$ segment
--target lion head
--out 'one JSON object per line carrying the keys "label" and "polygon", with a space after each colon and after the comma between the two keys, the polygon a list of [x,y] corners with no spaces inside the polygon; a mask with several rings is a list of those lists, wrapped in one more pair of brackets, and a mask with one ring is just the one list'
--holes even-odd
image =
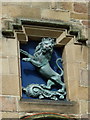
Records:
{"label": "lion head", "polygon": [[55,44],[54,39],[50,38],[42,38],[42,42],[40,44],[41,48],[43,53],[50,51],[52,51]]}

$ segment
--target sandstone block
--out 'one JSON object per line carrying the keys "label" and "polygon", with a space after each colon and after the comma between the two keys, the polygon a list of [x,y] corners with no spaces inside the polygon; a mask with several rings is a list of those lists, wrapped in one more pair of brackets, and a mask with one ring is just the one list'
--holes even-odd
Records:
{"label": "sandstone block", "polygon": [[13,118],[14,120],[14,118],[18,119],[19,117],[19,113],[17,112],[2,112],[2,118]]}
{"label": "sandstone block", "polygon": [[56,9],[57,7],[57,2],[56,2],[53,0],[52,1],[50,7],[52,9]]}
{"label": "sandstone block", "polygon": [[87,13],[88,11],[88,5],[86,3],[82,3],[76,2],[74,4],[74,11],[76,12],[83,13]]}
{"label": "sandstone block", "polygon": [[67,45],[64,47],[63,56],[62,54],[63,58],[63,62],[68,63],[70,63],[74,62],[75,55],[74,52],[74,46],[72,45]]}
{"label": "sandstone block", "polygon": [[71,114],[78,113],[78,104],[74,104],[70,105],[71,104],[65,103],[65,105],[62,101],[59,105],[59,103],[57,104],[58,103],[47,102],[49,103],[45,102],[40,103],[42,102],[38,103],[40,102],[36,103],[38,102],[33,103],[35,102],[27,102],[19,101],[18,106],[19,112],[28,112],[32,111],[37,112],[57,112],[66,114],[70,114],[71,112]]}
{"label": "sandstone block", "polygon": [[0,75],[2,75],[2,58],[0,58]]}
{"label": "sandstone block", "polygon": [[74,49],[74,58],[75,62],[83,62],[83,57],[82,46],[78,45],[75,45],[73,49]]}
{"label": "sandstone block", "polygon": [[69,21],[70,20],[70,16],[69,12],[65,11],[55,10],[43,9],[41,13],[41,18],[46,19],[58,20]]}
{"label": "sandstone block", "polygon": [[[21,16],[27,18],[31,18],[40,19],[41,17],[41,12],[40,8],[35,8],[31,7],[31,8],[28,6],[23,6],[22,10],[21,11]],[[28,12],[27,13],[27,11],[28,11]]]}
{"label": "sandstone block", "polygon": [[88,20],[88,14],[84,13],[86,14],[83,13],[79,14],[81,13],[76,13],[73,12],[70,14],[70,18],[78,19],[83,20],[81,19]]}
{"label": "sandstone block", "polygon": [[9,62],[8,57],[4,57],[3,59],[2,57],[2,74],[4,75],[8,75],[9,73]]}
{"label": "sandstone block", "polygon": [[44,9],[49,8],[50,8],[50,2],[31,2],[31,5],[34,9],[34,7],[37,8],[46,8]]}
{"label": "sandstone block", "polygon": [[[67,82],[66,82],[68,93],[68,99],[72,101],[73,99],[74,101],[78,99],[77,95],[78,97],[78,91],[77,86],[78,88],[78,82],[76,78],[75,80],[75,72],[74,68],[75,64],[71,63],[67,63],[66,65],[67,73],[66,72],[67,76]],[[66,80],[65,79],[65,81],[66,81]]]}
{"label": "sandstone block", "polygon": [[88,95],[88,88],[82,87],[78,87],[78,99],[81,100],[88,100],[89,96]]}
{"label": "sandstone block", "polygon": [[88,51],[88,47],[87,46],[83,46],[82,53],[83,61],[87,63],[88,63],[88,56],[89,52]]}
{"label": "sandstone block", "polygon": [[2,56],[2,39],[0,39],[0,56]]}
{"label": "sandstone block", "polygon": [[80,113],[83,114],[88,114],[88,101],[87,101],[81,100],[83,101],[80,101],[79,105],[80,103]]}
{"label": "sandstone block", "polygon": [[11,74],[18,75],[19,73],[19,72],[18,69],[19,71],[18,64],[19,61],[17,57],[9,57],[9,74]]}
{"label": "sandstone block", "polygon": [[20,88],[19,83],[19,77],[16,75],[3,75],[2,78],[2,94],[5,95],[14,95],[19,96],[20,95],[19,86]]}
{"label": "sandstone block", "polygon": [[0,98],[2,101],[2,111],[6,112],[7,111],[17,111],[16,104],[16,98],[15,97],[5,96],[0,96]]}
{"label": "sandstone block", "polygon": [[7,39],[2,37],[2,41],[1,45],[2,43],[1,48],[2,52],[2,56],[5,57],[8,55],[8,50],[7,43]]}
{"label": "sandstone block", "polygon": [[17,40],[15,39],[7,39],[7,44],[8,52],[8,56],[18,56],[17,46],[18,44],[17,45]]}
{"label": "sandstone block", "polygon": [[85,26],[90,28],[90,24],[88,20],[84,21],[86,20],[82,21],[82,24],[85,25]]}
{"label": "sandstone block", "polygon": [[73,2],[57,2],[57,8],[61,8],[65,10],[73,11]]}
{"label": "sandstone block", "polygon": [[2,75],[0,75],[0,95],[2,95]]}
{"label": "sandstone block", "polygon": [[3,4],[2,7],[2,11],[3,17],[5,15],[10,18],[11,17],[15,17],[13,18],[19,17],[26,18],[24,17],[29,18],[40,18],[40,8],[32,8],[31,6],[31,2],[29,2],[27,6],[27,3],[26,5],[24,4],[20,5],[14,4]]}
{"label": "sandstone block", "polygon": [[2,15],[8,17],[17,17],[21,16],[21,12],[22,6],[16,5],[18,4],[12,4],[14,5],[10,4],[2,4]]}
{"label": "sandstone block", "polygon": [[88,87],[88,71],[85,69],[81,69],[80,72],[80,86],[84,87]]}

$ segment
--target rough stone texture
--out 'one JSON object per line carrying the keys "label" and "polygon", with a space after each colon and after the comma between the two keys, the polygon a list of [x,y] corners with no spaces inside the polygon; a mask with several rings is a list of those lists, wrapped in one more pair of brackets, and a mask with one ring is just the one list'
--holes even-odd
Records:
{"label": "rough stone texture", "polygon": [[19,113],[17,112],[2,112],[1,115],[2,113],[2,118],[19,118]]}
{"label": "rough stone texture", "polygon": [[50,4],[52,4],[50,2],[46,2],[42,1],[44,2],[31,2],[31,6],[37,8],[46,8],[44,9],[49,8],[50,8]]}
{"label": "rough stone texture", "polygon": [[2,75],[2,58],[0,56],[0,75]]}
{"label": "rough stone texture", "polygon": [[19,67],[18,69],[18,63],[19,61],[17,57],[9,57],[9,74],[18,75],[19,75],[19,70],[18,72]]}
{"label": "rough stone texture", "polygon": [[82,120],[86,120],[84,119],[89,120],[90,119],[90,115],[88,114],[82,114],[81,117]]}
{"label": "rough stone texture", "polygon": [[90,22],[89,24],[90,21],[85,20],[87,21],[82,21],[82,24],[89,28],[90,28]]}
{"label": "rough stone texture", "polygon": [[57,8],[59,8],[65,10],[73,11],[73,2],[57,2]]}
{"label": "rough stone texture", "polygon": [[53,0],[52,1],[50,7],[52,9],[57,9],[57,2],[56,2]]}
{"label": "rough stone texture", "polygon": [[80,110],[81,114],[88,114],[88,101],[87,101],[81,100],[83,101],[80,101],[79,105],[80,103]]}
{"label": "rough stone texture", "polygon": [[2,95],[2,75],[0,73],[0,95]]}
{"label": "rough stone texture", "polygon": [[11,57],[9,56],[15,56],[16,57],[18,52],[17,51],[17,40],[15,39],[10,39],[4,38],[2,41],[2,57],[9,57],[7,56]]}
{"label": "rough stone texture", "polygon": [[3,6],[2,9],[2,16],[5,17],[10,17],[8,18],[15,17],[13,18],[20,17],[24,18],[22,17],[27,18],[35,18],[39,19],[40,17],[40,8],[34,8],[28,5],[23,5],[25,4],[21,5],[16,5],[18,4],[11,5],[13,4],[9,5],[11,4],[7,4],[5,5],[1,5]]}
{"label": "rough stone texture", "polygon": [[84,100],[88,101],[88,96],[89,98],[88,93],[88,88],[80,87],[78,87],[78,99],[80,100]]}
{"label": "rough stone texture", "polygon": [[2,78],[2,94],[5,95],[14,95],[19,96],[20,95],[19,84],[19,77],[16,75],[3,75]]}
{"label": "rough stone texture", "polygon": [[9,62],[8,57],[4,57],[3,59],[2,57],[2,74],[3,74],[6,75],[4,74],[8,75],[9,73]]}
{"label": "rough stone texture", "polygon": [[[74,100],[75,102],[78,98],[78,91],[77,86],[78,88],[78,81],[76,81],[74,72],[74,68],[75,64],[71,63],[67,63],[66,66],[67,64],[67,74],[68,88],[69,88],[68,91],[69,100]],[[78,76],[77,75],[77,77],[78,77]]]}
{"label": "rough stone texture", "polygon": [[55,10],[43,9],[41,12],[41,18],[46,19],[58,20],[69,21],[70,20],[70,16],[69,12],[65,11]]}
{"label": "rough stone texture", "polygon": [[77,19],[83,20],[81,19],[87,20],[88,18],[88,14],[81,13],[81,14],[73,12],[70,14],[70,18]]}
{"label": "rough stone texture", "polygon": [[76,12],[83,13],[87,13],[88,11],[88,7],[86,3],[80,3],[76,2],[75,4],[74,2],[74,11]]}
{"label": "rough stone texture", "polygon": [[15,97],[7,96],[0,96],[1,101],[2,99],[1,105],[2,103],[2,109],[1,110],[5,112],[12,111],[12,112],[17,111],[16,102],[16,98]]}
{"label": "rough stone texture", "polygon": [[56,105],[54,101],[53,103],[51,102],[46,103],[48,102],[42,102],[44,103],[38,102],[39,103],[35,102],[37,103],[31,102],[25,102],[19,101],[18,106],[18,111],[21,112],[28,112],[32,111],[37,112],[54,112],[66,114],[75,114],[76,112],[76,115],[79,111],[78,110],[78,106],[79,108],[78,104],[76,104],[70,105],[66,103],[66,106],[65,103],[64,105],[62,101],[59,105],[59,103],[57,104],[56,102]]}
{"label": "rough stone texture", "polygon": [[2,55],[2,39],[0,37],[0,58]]}
{"label": "rough stone texture", "polygon": [[81,69],[80,74],[80,86],[87,87],[88,87],[88,71],[85,69]]}

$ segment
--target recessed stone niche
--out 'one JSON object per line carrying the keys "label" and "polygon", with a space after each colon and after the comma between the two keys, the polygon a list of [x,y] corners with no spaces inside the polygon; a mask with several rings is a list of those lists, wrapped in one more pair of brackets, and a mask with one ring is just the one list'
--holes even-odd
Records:
{"label": "recessed stone niche", "polygon": [[26,45],[29,41],[33,41],[40,42],[41,38],[46,37],[50,37],[55,39],[56,41],[56,48],[60,48],[62,50],[62,54],[64,74],[64,80],[66,87],[66,92],[67,92],[65,101],[60,101],[44,100],[26,99],[22,99],[22,80],[21,71],[20,60],[21,59],[18,60],[19,64],[19,73],[20,71],[19,78],[19,83],[20,95],[21,99],[19,102],[19,107],[18,105],[19,111],[24,111],[45,112],[47,111],[52,112],[57,112],[67,114],[73,113],[74,114],[78,113],[78,103],[76,102],[77,98],[77,87],[78,81],[76,81],[74,71],[75,61],[74,54],[75,49],[78,48],[77,46],[84,44],[86,44],[85,43],[87,39],[83,38],[79,30],[75,31],[77,30],[72,29],[71,25],[66,23],[60,22],[40,21],[30,20],[23,19],[19,19],[18,22],[19,23],[11,24],[12,28],[11,29],[13,30],[7,30],[2,32],[4,36],[5,37],[15,39],[18,41],[18,57],[20,58],[20,46],[22,43],[22,45]]}

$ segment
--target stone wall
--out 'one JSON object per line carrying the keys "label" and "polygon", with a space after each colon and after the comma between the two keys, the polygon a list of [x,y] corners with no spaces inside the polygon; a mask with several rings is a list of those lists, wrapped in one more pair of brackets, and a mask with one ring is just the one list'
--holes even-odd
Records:
{"label": "stone wall", "polygon": [[[9,23],[11,23],[16,22],[16,18],[23,18],[45,20],[56,21],[63,21],[72,23],[72,24],[77,26],[82,29],[82,33],[87,39],[88,37],[88,30],[90,27],[88,23],[88,17],[90,17],[88,14],[88,2],[11,2],[2,2],[2,8],[1,17],[2,29],[10,29],[9,27]],[[2,70],[0,70],[0,77],[2,80],[2,91],[0,94],[0,99],[1,103],[0,108],[2,115],[3,118],[19,118],[24,115],[28,114],[28,112],[32,112],[31,115],[34,111],[38,111],[34,103],[33,105],[33,109],[29,107],[31,106],[30,105],[20,102],[21,91],[20,82],[20,67],[18,62],[20,58],[18,53],[19,45],[17,39],[11,39],[2,37],[0,40],[0,62],[2,65]],[[89,50],[88,46],[75,44],[71,41],[65,46],[63,54],[64,64],[65,79],[67,86],[68,90],[68,99],[71,101],[77,101],[77,105],[73,108],[75,109],[70,108],[71,112],[68,113],[68,111],[66,108],[62,107],[63,110],[58,112],[61,113],[70,114],[80,117],[87,117],[88,113],[88,74],[89,70],[88,69],[88,65],[90,64],[89,57]],[[53,108],[51,104],[50,108],[50,112],[54,112],[59,107]],[[48,104],[45,110],[41,106],[37,106],[44,111],[48,111]]]}

